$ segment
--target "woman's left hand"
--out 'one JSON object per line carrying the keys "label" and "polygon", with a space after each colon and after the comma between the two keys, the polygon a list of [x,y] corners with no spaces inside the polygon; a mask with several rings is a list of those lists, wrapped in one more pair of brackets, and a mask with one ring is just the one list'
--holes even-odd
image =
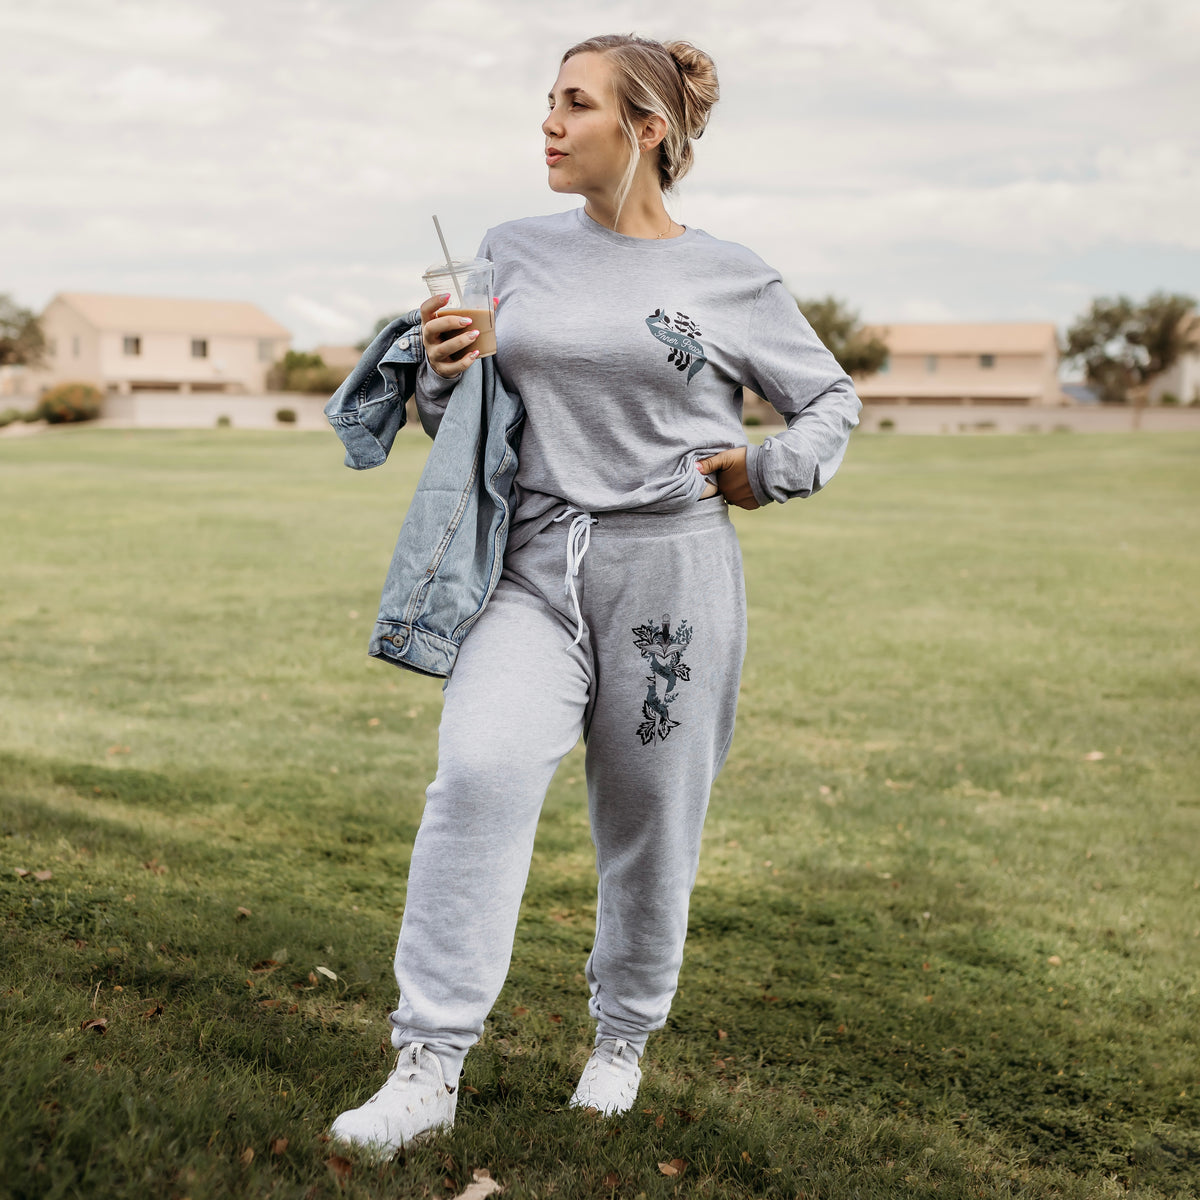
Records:
{"label": "woman's left hand", "polygon": [[745,446],[719,452],[707,459],[696,462],[697,468],[705,475],[716,474],[716,484],[726,503],[750,510],[760,507],[751,487],[746,466],[747,452]]}

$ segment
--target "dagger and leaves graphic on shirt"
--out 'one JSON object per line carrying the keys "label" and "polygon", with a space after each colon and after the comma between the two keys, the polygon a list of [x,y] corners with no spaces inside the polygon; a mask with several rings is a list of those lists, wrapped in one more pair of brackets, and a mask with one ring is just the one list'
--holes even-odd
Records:
{"label": "dagger and leaves graphic on shirt", "polygon": [[657,309],[644,321],[654,337],[669,348],[668,362],[681,372],[687,371],[687,385],[703,369],[707,361],[703,346],[700,342],[701,331],[692,319],[685,314],[677,312],[673,319],[664,309]]}

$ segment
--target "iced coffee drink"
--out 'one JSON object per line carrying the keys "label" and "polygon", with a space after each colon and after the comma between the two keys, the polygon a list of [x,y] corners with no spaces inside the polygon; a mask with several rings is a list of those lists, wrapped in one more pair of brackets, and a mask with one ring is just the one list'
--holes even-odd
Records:
{"label": "iced coffee drink", "polygon": [[473,328],[479,330],[479,335],[467,352],[477,349],[480,357],[494,355],[497,349],[493,297],[493,264],[484,258],[465,261],[454,260],[451,264],[441,263],[429,268],[423,277],[433,297],[449,294],[447,305],[438,311],[437,316],[458,316],[470,318],[472,325],[455,332],[454,336]]}

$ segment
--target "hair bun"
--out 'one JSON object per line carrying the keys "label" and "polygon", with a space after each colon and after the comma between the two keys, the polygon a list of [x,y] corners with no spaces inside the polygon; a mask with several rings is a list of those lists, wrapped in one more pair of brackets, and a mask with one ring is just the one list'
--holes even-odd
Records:
{"label": "hair bun", "polygon": [[710,56],[687,41],[663,42],[663,47],[670,55],[678,67],[683,82],[687,119],[687,137],[695,139],[703,135],[711,110],[719,98],[719,88],[715,65]]}

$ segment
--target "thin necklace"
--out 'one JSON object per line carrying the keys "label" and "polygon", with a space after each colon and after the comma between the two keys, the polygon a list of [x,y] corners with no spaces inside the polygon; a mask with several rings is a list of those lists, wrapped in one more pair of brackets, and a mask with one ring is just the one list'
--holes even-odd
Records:
{"label": "thin necklace", "polygon": [[657,236],[656,240],[660,240],[668,236],[673,228],[675,223],[674,220],[669,218],[669,223],[667,229],[662,233]]}

